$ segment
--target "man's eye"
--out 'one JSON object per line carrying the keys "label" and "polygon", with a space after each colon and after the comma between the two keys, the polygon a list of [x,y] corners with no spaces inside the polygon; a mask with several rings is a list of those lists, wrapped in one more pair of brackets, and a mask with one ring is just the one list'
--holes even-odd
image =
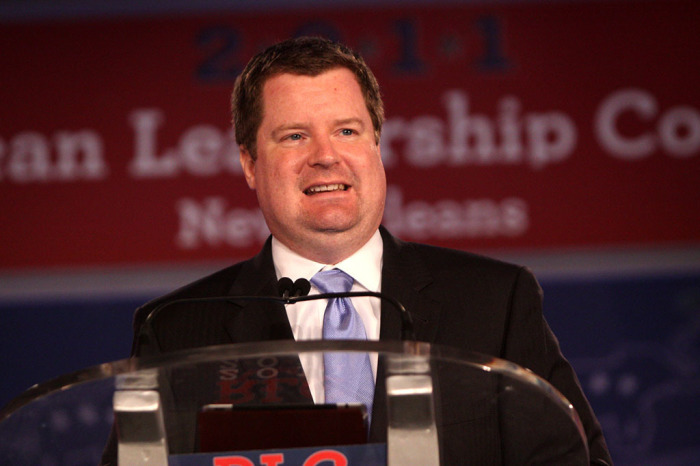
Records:
{"label": "man's eye", "polygon": [[289,139],[295,141],[299,140],[301,139],[301,135],[299,133],[295,133],[288,136],[287,135],[287,139]]}
{"label": "man's eye", "polygon": [[346,136],[349,136],[354,134],[354,130],[350,129],[342,129],[340,133]]}

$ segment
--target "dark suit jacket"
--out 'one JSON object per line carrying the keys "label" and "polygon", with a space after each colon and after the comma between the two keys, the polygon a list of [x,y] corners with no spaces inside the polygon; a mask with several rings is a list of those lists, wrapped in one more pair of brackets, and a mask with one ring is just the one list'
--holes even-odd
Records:
{"label": "dark suit jacket", "polygon": [[[532,274],[525,268],[468,253],[398,240],[381,227],[384,249],[381,292],[399,300],[413,316],[417,340],[485,354],[508,360],[531,370],[554,385],[576,407],[586,432],[592,461],[611,462],[600,427],[569,364],[561,354],[557,340],[543,318],[541,289]],[[133,356],[219,344],[294,338],[283,306],[249,302],[241,305],[239,313],[218,304],[203,304],[193,313],[177,313],[177,317],[159,318],[153,329],[157,341],[135,338]],[[174,299],[235,295],[277,295],[277,287],[269,239],[260,253],[253,258],[222,270],[144,305],[135,313],[134,328],[137,336],[146,317],[159,305]],[[401,323],[396,312],[383,302],[381,312],[380,339],[400,339]],[[372,425],[385,426],[384,402],[375,398]],[[445,443],[460,443],[465,431],[452,432],[448,425],[443,432]],[[443,457],[449,465],[461,458],[459,451],[443,446]],[[498,440],[488,445],[481,438],[474,447],[499,450]],[[371,439],[382,440],[385,433],[380,429],[372,429]],[[449,418],[460,402],[442,408]],[[377,396],[381,397],[384,391],[378,376]]]}

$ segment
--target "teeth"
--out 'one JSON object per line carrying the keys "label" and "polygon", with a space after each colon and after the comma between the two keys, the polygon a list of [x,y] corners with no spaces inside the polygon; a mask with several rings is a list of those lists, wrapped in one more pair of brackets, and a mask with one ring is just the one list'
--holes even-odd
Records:
{"label": "teeth", "polygon": [[311,194],[323,192],[343,190],[347,190],[346,185],[342,184],[332,184],[328,185],[315,186],[307,189],[307,193]]}

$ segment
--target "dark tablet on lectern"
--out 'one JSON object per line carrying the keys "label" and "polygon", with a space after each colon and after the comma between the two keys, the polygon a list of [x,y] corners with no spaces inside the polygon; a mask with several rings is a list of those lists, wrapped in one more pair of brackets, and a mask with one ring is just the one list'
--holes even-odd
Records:
{"label": "dark tablet on lectern", "polygon": [[245,451],[250,450],[295,448],[302,447],[350,445],[367,443],[367,418],[365,405],[358,404],[286,405],[237,406],[225,404],[214,404],[204,406],[199,413],[198,420],[199,436],[199,448],[201,452]]}

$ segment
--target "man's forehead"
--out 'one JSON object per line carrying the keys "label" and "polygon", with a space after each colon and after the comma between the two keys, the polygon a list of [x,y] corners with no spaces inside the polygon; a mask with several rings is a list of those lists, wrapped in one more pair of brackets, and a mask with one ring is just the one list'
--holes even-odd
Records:
{"label": "man's forehead", "polygon": [[[318,98],[325,98],[330,95],[327,91],[327,85],[319,83],[316,87],[312,80],[323,77],[328,73],[341,69],[351,73],[347,68],[337,67],[315,75],[292,73],[279,73],[267,80],[264,85],[261,94],[261,114],[263,121],[268,117],[282,116],[277,114],[280,109],[296,110],[304,114],[307,106],[299,104],[299,99],[313,99],[307,102],[318,102]],[[358,99],[354,105],[360,106],[369,113],[361,88],[354,75],[350,74],[345,77],[353,79],[349,82],[342,79],[337,81],[337,89],[343,91],[345,97],[355,95],[351,100]],[[343,118],[350,118],[359,116],[353,113],[344,115]],[[309,79],[306,83],[300,81],[296,78]],[[323,108],[336,108],[332,106]],[[275,110],[274,114],[269,111]],[[332,99],[327,102],[331,104]],[[284,79],[291,78],[291,80]]]}
{"label": "man's forehead", "polygon": [[281,76],[305,77],[312,78],[337,70],[344,69],[351,73],[353,73],[351,69],[346,66],[340,65],[334,65],[326,68],[315,70],[311,69],[307,70],[279,70],[271,73],[263,78],[263,85],[272,79]]}
{"label": "man's forehead", "polygon": [[353,77],[353,80],[361,91],[361,87],[359,81],[350,68],[342,66],[335,66],[316,73],[308,73],[289,71],[283,71],[272,74],[264,79],[261,89],[262,89],[261,96],[264,99],[266,89],[270,87],[270,82],[278,82],[286,78],[293,78],[291,79],[299,78],[302,80],[306,79],[313,80],[339,70],[343,70]]}

